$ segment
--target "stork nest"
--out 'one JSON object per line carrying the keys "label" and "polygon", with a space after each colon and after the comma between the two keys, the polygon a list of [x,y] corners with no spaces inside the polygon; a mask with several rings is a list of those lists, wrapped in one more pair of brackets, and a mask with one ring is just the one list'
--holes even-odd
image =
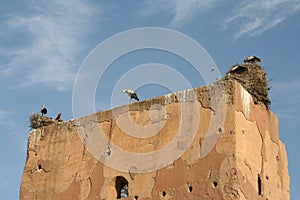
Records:
{"label": "stork nest", "polygon": [[255,103],[262,102],[268,108],[271,103],[271,102],[268,96],[269,89],[267,77],[266,73],[260,65],[253,63],[254,64],[248,63],[244,64],[237,64],[231,67],[231,68],[227,73],[223,79],[226,80],[230,79],[234,79],[238,81],[252,96],[254,100]]}
{"label": "stork nest", "polygon": [[47,126],[51,124],[55,123],[55,120],[52,119],[48,117],[40,115],[41,114],[33,113],[35,114],[31,114],[29,118],[30,122],[30,128],[32,129],[36,129],[43,126]]}

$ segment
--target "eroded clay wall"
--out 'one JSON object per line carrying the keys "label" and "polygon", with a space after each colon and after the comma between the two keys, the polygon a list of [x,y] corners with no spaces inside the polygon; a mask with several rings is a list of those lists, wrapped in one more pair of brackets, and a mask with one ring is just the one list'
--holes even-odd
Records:
{"label": "eroded clay wall", "polygon": [[20,199],[26,200],[39,199],[115,199],[119,198],[130,199],[231,199],[289,199],[289,179],[285,146],[279,139],[278,132],[278,121],[275,115],[262,104],[255,104],[250,94],[235,81],[227,81],[207,87],[203,87],[151,99],[107,111],[100,112],[84,117],[65,122],[58,122],[32,130],[29,135],[27,157],[20,192]]}

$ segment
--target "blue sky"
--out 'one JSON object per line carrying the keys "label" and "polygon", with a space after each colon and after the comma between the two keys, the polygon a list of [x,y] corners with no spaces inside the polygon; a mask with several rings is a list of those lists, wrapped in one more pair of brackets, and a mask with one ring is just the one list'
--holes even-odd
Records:
{"label": "blue sky", "polygon": [[[0,110],[1,152],[2,162],[0,170],[1,181],[0,186],[1,198],[6,199],[18,199],[21,177],[26,157],[27,139],[29,122],[28,117],[32,112],[39,112],[41,104],[46,104],[50,116],[55,116],[58,112],[62,112],[63,119],[72,119],[72,96],[73,86],[76,74],[84,59],[96,45],[113,35],[133,28],[144,27],[161,27],[173,29],[182,32],[195,40],[202,45],[215,62],[223,76],[233,64],[241,62],[247,55],[258,55],[262,60],[262,64],[268,74],[272,88],[270,94],[272,101],[271,109],[278,116],[280,124],[279,129],[281,139],[286,145],[289,161],[289,171],[291,178],[291,199],[295,199],[300,196],[297,185],[300,185],[300,172],[297,168],[300,162],[296,152],[300,150],[298,143],[300,126],[299,106],[300,94],[299,62],[300,28],[300,0],[244,0],[238,1],[200,0],[175,0],[171,1],[163,0],[126,1],[66,0],[62,1],[58,0],[12,0],[0,2],[0,95]],[[204,81],[198,81],[197,77],[193,76],[193,72],[181,68],[188,64],[163,52],[149,50],[130,54],[121,58],[112,64],[116,66],[106,73],[106,77],[100,81],[96,93],[96,109],[101,110],[110,108],[111,97],[110,90],[117,79],[116,75],[120,76],[133,66],[155,61],[163,63],[177,67],[186,77],[191,80],[193,88],[202,85]],[[169,89],[153,84],[149,84],[138,89],[140,98],[144,99],[168,93]],[[123,104],[128,103],[128,98],[122,97]]]}

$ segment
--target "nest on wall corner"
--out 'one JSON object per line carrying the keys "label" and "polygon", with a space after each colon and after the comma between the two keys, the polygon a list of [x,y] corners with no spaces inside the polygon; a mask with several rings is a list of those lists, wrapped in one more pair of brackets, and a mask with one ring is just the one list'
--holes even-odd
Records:
{"label": "nest on wall corner", "polygon": [[56,121],[51,118],[45,116],[39,115],[41,114],[33,113],[35,114],[31,114],[29,118],[30,122],[30,128],[32,129],[36,129],[43,126],[47,126],[51,124],[56,123],[54,122]]}
{"label": "nest on wall corner", "polygon": [[227,73],[223,79],[224,80],[234,79],[238,81],[252,96],[254,100],[255,103],[262,102],[268,109],[271,102],[271,101],[268,96],[269,90],[268,82],[266,73],[261,66],[255,63],[247,63],[243,64],[237,64],[231,67],[231,68]]}

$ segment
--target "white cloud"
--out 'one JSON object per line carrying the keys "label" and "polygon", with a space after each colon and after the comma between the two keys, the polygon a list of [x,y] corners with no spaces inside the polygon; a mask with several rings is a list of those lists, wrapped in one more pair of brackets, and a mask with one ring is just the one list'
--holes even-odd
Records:
{"label": "white cloud", "polygon": [[[209,17],[217,21],[223,25],[225,31],[233,32],[234,39],[247,36],[254,36],[259,35],[270,29],[276,27],[298,11],[300,10],[300,0],[244,0],[234,3],[226,1],[208,0],[172,0],[174,1],[163,0],[149,1],[144,4],[143,5],[141,10],[138,12],[138,16],[146,17],[153,16],[160,14],[169,15],[170,20],[168,25],[173,28],[179,28],[198,17],[200,13],[210,13],[206,17],[205,15],[207,23],[211,23]],[[219,14],[220,10],[224,10],[224,14]]]}
{"label": "white cloud", "polygon": [[12,121],[8,119],[8,117],[10,113],[9,111],[4,110],[0,109],[0,125],[4,125],[12,127],[10,126],[14,126],[13,122]]}
{"label": "white cloud", "polygon": [[300,88],[300,80],[292,80],[294,81],[284,82],[276,82],[272,83],[271,95],[273,95],[277,98],[288,100],[290,101],[298,104],[298,103],[300,100],[300,92],[299,94]]}
{"label": "white cloud", "polygon": [[2,110],[0,110],[0,120],[4,118],[6,114],[7,113]]}
{"label": "white cloud", "polygon": [[73,80],[75,71],[81,62],[81,54],[86,47],[85,38],[88,33],[92,28],[95,23],[95,19],[99,18],[99,8],[89,4],[85,1],[75,0],[68,0],[38,1],[30,0],[25,2],[27,7],[23,10],[12,14],[7,15],[6,20],[4,24],[6,29],[18,34],[14,40],[19,41],[21,37],[25,37],[21,44],[13,44],[14,47],[8,50],[6,56],[10,57],[9,61],[1,71],[2,75],[10,76],[23,74],[19,82],[19,87],[29,87],[35,85],[42,85],[61,90],[68,88]]}
{"label": "white cloud", "polygon": [[272,86],[270,94],[272,100],[277,110],[273,110],[278,114],[279,118],[292,119],[295,121],[299,121],[300,118],[298,114],[300,110],[298,105],[300,101],[300,93],[299,95],[300,87],[300,80],[291,80],[293,81],[283,82],[272,82]]}
{"label": "white cloud", "polygon": [[300,10],[300,0],[263,0],[265,1],[257,0],[245,0],[233,7],[233,12],[225,19],[224,24],[224,30],[230,29],[235,32],[234,39],[237,39],[243,36],[253,36],[261,34],[268,30],[277,26],[288,18],[296,12]]}
{"label": "white cloud", "polygon": [[152,16],[162,12],[168,13],[168,14],[172,15],[171,22],[170,20],[169,26],[174,28],[178,28],[182,27],[185,23],[195,18],[200,12],[204,11],[209,8],[214,6],[218,1],[216,0],[175,0],[171,1],[167,0],[158,0],[154,1],[150,0],[143,5],[143,9],[142,10],[138,12],[138,15],[143,17]]}

